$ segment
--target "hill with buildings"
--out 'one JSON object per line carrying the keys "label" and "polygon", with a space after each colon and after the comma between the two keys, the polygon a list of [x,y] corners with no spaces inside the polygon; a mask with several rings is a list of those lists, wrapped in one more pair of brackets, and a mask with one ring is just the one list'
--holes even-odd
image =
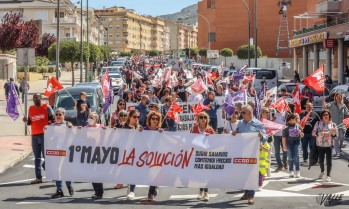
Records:
{"label": "hill with buildings", "polygon": [[184,24],[188,24],[193,25],[197,23],[198,19],[198,17],[197,12],[198,8],[197,4],[195,4],[184,8],[179,12],[172,14],[164,15],[160,16],[160,17],[170,21],[176,22],[180,22]]}

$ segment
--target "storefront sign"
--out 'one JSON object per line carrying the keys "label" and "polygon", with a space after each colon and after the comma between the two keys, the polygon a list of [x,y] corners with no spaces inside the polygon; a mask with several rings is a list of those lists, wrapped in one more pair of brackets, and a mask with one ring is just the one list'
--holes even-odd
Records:
{"label": "storefront sign", "polygon": [[312,44],[320,42],[323,42],[327,37],[327,32],[323,32],[323,33],[316,34],[309,36],[304,37],[290,40],[290,47],[292,48],[301,46],[306,45]]}
{"label": "storefront sign", "polygon": [[326,50],[328,48],[333,49],[335,46],[335,39],[325,39],[323,42],[323,46]]}

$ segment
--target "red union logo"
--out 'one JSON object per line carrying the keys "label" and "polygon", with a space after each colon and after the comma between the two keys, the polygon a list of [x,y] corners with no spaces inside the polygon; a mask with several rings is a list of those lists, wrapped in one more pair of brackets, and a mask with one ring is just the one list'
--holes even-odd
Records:
{"label": "red union logo", "polygon": [[66,156],[66,151],[64,150],[46,150],[46,155],[49,156]]}
{"label": "red union logo", "polygon": [[236,164],[257,164],[257,158],[234,158],[233,163]]}

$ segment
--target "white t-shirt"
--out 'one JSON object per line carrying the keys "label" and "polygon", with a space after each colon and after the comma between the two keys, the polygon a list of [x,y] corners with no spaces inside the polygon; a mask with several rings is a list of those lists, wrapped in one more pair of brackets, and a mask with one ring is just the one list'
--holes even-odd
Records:
{"label": "white t-shirt", "polygon": [[229,121],[227,121],[225,127],[225,131],[226,129],[228,133],[231,133],[231,131],[236,131],[237,127],[238,121],[237,121],[233,123],[232,123]]}

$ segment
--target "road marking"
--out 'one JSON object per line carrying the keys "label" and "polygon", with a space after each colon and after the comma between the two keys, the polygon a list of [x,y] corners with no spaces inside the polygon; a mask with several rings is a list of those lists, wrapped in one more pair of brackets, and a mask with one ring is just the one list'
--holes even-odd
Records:
{"label": "road marking", "polygon": [[[255,197],[308,197],[319,196],[317,195],[299,194],[300,193],[283,192],[281,191],[269,190],[263,189],[262,191],[258,192],[255,193]],[[233,196],[237,198],[238,198],[242,196],[244,194],[242,193],[238,195]]]}
{"label": "road marking", "polygon": [[[108,201],[111,202],[126,201],[127,199],[127,197],[125,196],[121,196],[123,197],[109,197],[103,198],[99,200],[96,200],[96,202]],[[129,200],[132,201],[146,199],[147,199],[147,196],[135,196],[133,200]]]}
{"label": "road marking", "polygon": [[53,200],[49,199],[45,200],[38,200],[24,201],[16,203],[16,204],[20,205],[31,204],[35,204],[50,203],[65,203],[73,201],[75,199],[69,198],[63,198],[61,199],[57,199]]}
{"label": "road marking", "polygon": [[[0,187],[2,185],[6,185],[18,183],[26,182],[35,180],[35,178],[31,178],[33,179],[27,179],[16,181],[8,182],[0,183]],[[47,177],[42,177],[45,178]]]}
{"label": "road marking", "polygon": [[23,165],[23,168],[35,168],[35,165],[30,165],[27,164]]}
{"label": "road marking", "polygon": [[290,191],[294,191],[296,192],[312,188],[318,186],[323,185],[320,183],[302,183],[304,184],[297,185],[295,186],[282,189],[283,190]]}
{"label": "road marking", "polygon": [[[199,196],[197,194],[195,195],[171,195],[169,199],[195,199]],[[209,197],[212,198],[216,197],[218,194],[209,194]]]}

